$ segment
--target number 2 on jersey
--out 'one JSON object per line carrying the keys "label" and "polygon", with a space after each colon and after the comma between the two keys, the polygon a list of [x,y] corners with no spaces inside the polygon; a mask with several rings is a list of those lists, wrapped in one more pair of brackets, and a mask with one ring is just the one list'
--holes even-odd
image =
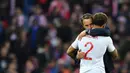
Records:
{"label": "number 2 on jersey", "polygon": [[88,50],[85,54],[84,59],[87,60],[92,60],[92,58],[88,57],[87,58],[87,54],[93,49],[93,44],[90,42],[88,42],[83,46],[87,47],[88,44],[90,44],[90,48]]}

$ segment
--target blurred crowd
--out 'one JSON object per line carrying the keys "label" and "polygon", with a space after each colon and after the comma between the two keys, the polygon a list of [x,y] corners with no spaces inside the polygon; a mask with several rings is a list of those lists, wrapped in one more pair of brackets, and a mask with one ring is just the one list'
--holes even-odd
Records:
{"label": "blurred crowd", "polygon": [[[66,51],[73,41],[82,30],[84,30],[80,22],[80,18],[83,14],[88,12],[93,14],[97,12],[102,12],[106,13],[109,17],[107,25],[108,25],[111,31],[111,36],[114,42],[114,44],[118,50],[120,54],[121,60],[115,61],[114,64],[115,68],[113,72],[114,73],[130,73],[130,46],[129,48],[130,40],[130,8],[129,10],[130,1],[128,0],[74,0],[23,0],[25,1],[29,1],[28,3],[24,2],[22,7],[21,5],[20,5],[15,7],[14,11],[15,12],[10,15],[1,16],[0,19],[0,73],[79,73],[79,65],[76,65],[74,61],[66,54]],[[13,1],[15,0],[10,0]],[[12,9],[13,11],[13,6]]]}

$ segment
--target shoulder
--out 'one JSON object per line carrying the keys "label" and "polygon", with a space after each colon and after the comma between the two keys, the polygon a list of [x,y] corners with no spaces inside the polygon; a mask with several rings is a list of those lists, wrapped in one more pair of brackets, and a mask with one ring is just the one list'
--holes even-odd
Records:
{"label": "shoulder", "polygon": [[98,36],[98,38],[110,39],[112,38],[109,36]]}
{"label": "shoulder", "polygon": [[98,36],[98,40],[99,39],[103,41],[109,42],[113,40],[112,39],[109,35],[108,37],[104,36]]}
{"label": "shoulder", "polygon": [[103,41],[106,42],[107,42],[107,44],[113,43],[112,42],[112,38],[110,37],[104,37]]}
{"label": "shoulder", "polygon": [[110,41],[113,39],[109,36],[110,37],[106,37],[107,40]]}

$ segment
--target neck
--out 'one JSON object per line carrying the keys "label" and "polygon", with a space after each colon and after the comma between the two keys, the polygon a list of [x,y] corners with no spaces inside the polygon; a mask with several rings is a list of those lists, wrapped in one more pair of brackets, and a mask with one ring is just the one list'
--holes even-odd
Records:
{"label": "neck", "polygon": [[94,25],[93,28],[93,29],[96,28],[104,28],[101,26]]}

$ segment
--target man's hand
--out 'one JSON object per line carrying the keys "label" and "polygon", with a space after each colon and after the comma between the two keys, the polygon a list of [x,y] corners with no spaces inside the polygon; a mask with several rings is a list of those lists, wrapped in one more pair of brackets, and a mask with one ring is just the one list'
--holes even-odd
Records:
{"label": "man's hand", "polygon": [[81,59],[84,58],[85,54],[84,52],[80,52],[82,51],[80,50],[77,51],[77,56],[76,57],[77,59]]}
{"label": "man's hand", "polygon": [[78,36],[78,40],[79,40],[83,39],[81,38],[87,35],[85,30],[81,32]]}

